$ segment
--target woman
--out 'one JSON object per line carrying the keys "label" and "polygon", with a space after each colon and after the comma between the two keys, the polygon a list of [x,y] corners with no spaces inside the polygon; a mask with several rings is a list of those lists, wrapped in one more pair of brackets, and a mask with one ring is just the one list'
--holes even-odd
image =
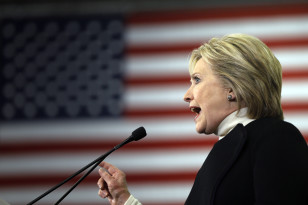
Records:
{"label": "woman", "polygon": [[[299,131],[291,124],[284,121],[281,103],[282,72],[280,63],[265,44],[255,37],[243,34],[233,34],[218,38],[214,38],[192,52],[190,63],[191,86],[185,95],[184,100],[189,103],[190,110],[196,113],[195,121],[197,133],[216,134],[220,139],[214,146],[198,173],[191,191],[185,203],[187,205],[271,205],[308,205],[308,151],[307,144]],[[108,163],[103,162],[99,171],[101,177],[98,182],[100,188],[99,195],[103,198],[107,197],[111,205],[119,205],[142,204],[128,192],[124,173]]]}

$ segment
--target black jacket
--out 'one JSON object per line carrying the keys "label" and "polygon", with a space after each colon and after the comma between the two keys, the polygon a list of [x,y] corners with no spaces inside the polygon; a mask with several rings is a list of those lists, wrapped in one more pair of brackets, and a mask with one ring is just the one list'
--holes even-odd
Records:
{"label": "black jacket", "polygon": [[299,131],[291,124],[280,120],[267,118],[256,120],[244,127],[242,124],[238,124],[229,134],[215,144],[197,175],[192,189],[185,205],[308,205],[308,149],[307,144]]}

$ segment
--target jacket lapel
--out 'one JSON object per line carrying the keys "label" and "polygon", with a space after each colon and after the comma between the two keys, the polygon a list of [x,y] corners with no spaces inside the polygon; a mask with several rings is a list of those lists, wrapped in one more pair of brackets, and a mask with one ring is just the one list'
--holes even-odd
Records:
{"label": "jacket lapel", "polygon": [[246,139],[246,132],[244,127],[242,124],[238,124],[231,132],[222,139],[216,143],[199,171],[197,175],[195,180],[194,185],[188,198],[185,205],[212,205],[215,197],[215,192],[221,181],[238,157],[245,143]]}

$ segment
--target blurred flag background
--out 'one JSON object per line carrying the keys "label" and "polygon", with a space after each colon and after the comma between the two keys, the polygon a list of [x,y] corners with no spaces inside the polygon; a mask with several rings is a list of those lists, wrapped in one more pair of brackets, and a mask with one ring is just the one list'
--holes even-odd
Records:
{"label": "blurred flag background", "polygon": [[[297,126],[308,143],[308,4],[267,5],[159,11],[145,12],[115,13],[88,15],[64,15],[32,16],[2,18],[0,24],[0,71],[1,98],[0,151],[0,197],[14,205],[26,204],[47,190],[110,149],[129,136],[133,130],[140,126],[145,126],[148,136],[140,141],[129,144],[112,154],[105,160],[125,171],[131,193],[146,205],[176,205],[183,204],[190,191],[195,175],[213,145],[217,140],[217,136],[196,135],[193,121],[194,115],[183,100],[183,96],[189,86],[188,61],[191,50],[213,37],[219,37],[231,33],[245,33],[253,35],[264,41],[273,51],[282,64],[283,74],[282,104],[286,120]],[[89,205],[108,204],[97,196],[98,189],[96,183],[99,177],[96,170],[74,190],[61,204],[70,205]],[[68,183],[37,203],[45,205],[55,203],[73,183]]]}

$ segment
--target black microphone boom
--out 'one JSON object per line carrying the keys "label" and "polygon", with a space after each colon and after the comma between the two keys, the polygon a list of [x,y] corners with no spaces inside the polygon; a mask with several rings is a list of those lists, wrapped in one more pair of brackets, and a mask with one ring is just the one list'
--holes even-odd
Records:
{"label": "black microphone boom", "polygon": [[90,170],[73,185],[55,204],[59,204],[76,186],[94,170],[104,159],[114,151],[118,149],[128,143],[133,141],[137,141],[143,138],[147,135],[146,131],[143,127],[139,127],[134,132],[133,130],[132,135],[122,142],[106,153],[102,155],[72,175],[53,187],[32,201],[27,204],[27,205],[31,205],[33,204],[47,195],[67,182],[84,171],[85,170],[94,164],[95,164]]}
{"label": "black microphone boom", "polygon": [[140,127],[138,128],[132,132],[132,135],[125,140],[123,142],[113,148],[117,149],[128,143],[132,141],[137,141],[143,138],[147,135],[146,130],[145,131],[144,127]]}

